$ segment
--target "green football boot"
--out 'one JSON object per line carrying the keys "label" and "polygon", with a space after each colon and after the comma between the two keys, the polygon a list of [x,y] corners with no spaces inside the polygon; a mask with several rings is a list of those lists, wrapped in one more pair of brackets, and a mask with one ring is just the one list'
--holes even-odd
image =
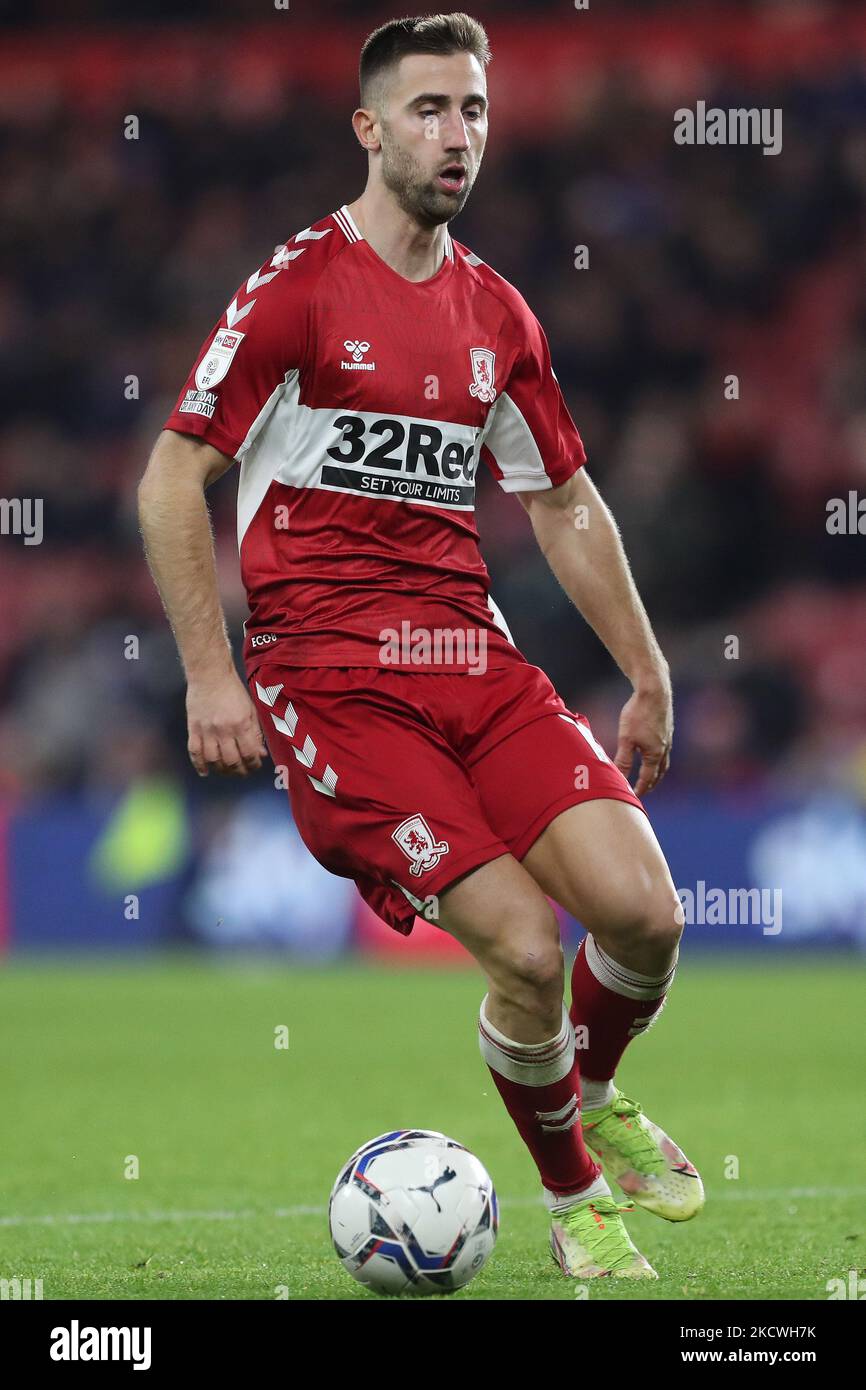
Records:
{"label": "green football boot", "polygon": [[576,1203],[563,1213],[552,1215],[550,1242],[552,1257],[566,1275],[580,1279],[608,1276],[623,1278],[657,1278],[658,1276],[630,1239],[621,1215],[622,1211],[633,1210],[633,1203],[618,1204],[611,1196],[597,1196]]}
{"label": "green football boot", "polygon": [[640,1105],[616,1089],[614,1099],[603,1107],[582,1111],[582,1130],[585,1143],[597,1156],[604,1166],[607,1176],[613,1177],[626,1195],[645,1209],[670,1221],[685,1221],[695,1216],[704,1205],[704,1188],[698,1172],[680,1149],[661,1128],[645,1116]]}

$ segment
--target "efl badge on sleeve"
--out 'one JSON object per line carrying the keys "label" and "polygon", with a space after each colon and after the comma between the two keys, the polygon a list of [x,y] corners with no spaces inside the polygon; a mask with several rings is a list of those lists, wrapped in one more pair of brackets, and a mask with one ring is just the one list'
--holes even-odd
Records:
{"label": "efl badge on sleeve", "polygon": [[423,815],[419,813],[406,819],[392,834],[392,838],[406,856],[411,862],[410,874],[417,877],[423,872],[435,868],[443,855],[449,852],[449,844],[443,840],[437,843]]}
{"label": "efl badge on sleeve", "polygon": [[470,351],[474,381],[469,387],[470,394],[485,403],[491,403],[495,398],[497,393],[494,387],[495,361],[495,354],[492,350],[484,348],[472,348]]}
{"label": "efl badge on sleeve", "polygon": [[198,366],[195,377],[196,385],[200,390],[209,389],[223,380],[228,371],[236,351],[246,334],[228,328],[219,328],[211,345]]}

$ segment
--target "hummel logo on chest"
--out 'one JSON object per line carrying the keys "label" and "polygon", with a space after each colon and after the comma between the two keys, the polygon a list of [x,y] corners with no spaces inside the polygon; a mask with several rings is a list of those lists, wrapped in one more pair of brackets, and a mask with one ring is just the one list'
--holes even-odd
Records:
{"label": "hummel logo on chest", "polygon": [[371,344],[365,341],[351,340],[346,340],[343,345],[346,351],[352,354],[352,361],[341,361],[341,369],[348,370],[363,370],[372,371],[376,370],[376,362],[363,362],[363,356],[371,349]]}

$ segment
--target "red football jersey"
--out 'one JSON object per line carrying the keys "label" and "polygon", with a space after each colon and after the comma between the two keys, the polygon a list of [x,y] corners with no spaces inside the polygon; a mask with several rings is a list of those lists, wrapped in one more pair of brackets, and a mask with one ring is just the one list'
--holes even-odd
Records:
{"label": "red football jersey", "polygon": [[[199,437],[239,462],[238,543],[249,608],[243,657],[250,674],[263,659],[298,666],[390,666],[396,669],[462,670],[459,639],[443,639],[438,663],[424,634],[471,633],[493,669],[522,660],[492,599],[474,518],[475,473],[482,458],[506,492],[549,488],[565,481],[585,462],[584,449],[554,376],[545,333],[517,290],[446,233],[446,254],[438,273],[422,283],[410,283],[375,254],[344,207],[294,237],[244,283],[208,339],[165,427]],[[468,666],[479,665],[469,637]]]}

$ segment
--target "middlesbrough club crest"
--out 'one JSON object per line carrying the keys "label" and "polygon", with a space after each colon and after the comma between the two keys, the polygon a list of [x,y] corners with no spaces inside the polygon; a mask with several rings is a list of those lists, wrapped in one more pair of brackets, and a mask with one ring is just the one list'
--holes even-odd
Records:
{"label": "middlesbrough club crest", "polygon": [[469,387],[470,394],[481,402],[490,403],[495,399],[497,393],[494,387],[495,361],[495,354],[492,350],[484,348],[472,348],[470,351],[474,381]]}
{"label": "middlesbrough club crest", "polygon": [[446,841],[436,841],[423,815],[419,813],[408,818],[393,832],[391,837],[411,862],[410,874],[417,877],[423,872],[435,868],[443,855],[449,852],[450,846]]}

